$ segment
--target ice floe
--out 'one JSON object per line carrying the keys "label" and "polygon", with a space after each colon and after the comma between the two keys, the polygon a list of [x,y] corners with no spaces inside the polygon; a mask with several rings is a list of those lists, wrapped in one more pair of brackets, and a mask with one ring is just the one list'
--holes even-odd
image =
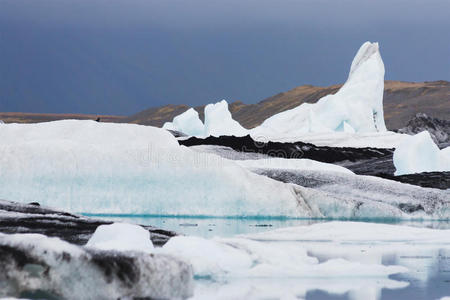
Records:
{"label": "ice floe", "polygon": [[133,251],[140,251],[148,253],[152,253],[154,250],[149,231],[138,225],[123,223],[115,223],[111,224],[98,226],[86,245],[88,247],[104,250]]}
{"label": "ice floe", "polygon": [[410,136],[403,140],[401,144],[395,148],[393,159],[396,170],[395,175],[400,175],[424,172],[443,171],[450,171],[450,147],[440,150],[431,137],[428,131],[424,131],[413,136]]}
{"label": "ice floe", "polygon": [[163,127],[164,128],[170,130],[174,130],[182,132],[185,134],[193,136],[203,136],[205,132],[205,128],[203,123],[200,119],[197,111],[191,108],[185,112],[175,117],[172,122],[166,122]]}
{"label": "ice floe", "polygon": [[51,238],[38,234],[18,234],[8,235],[0,233],[0,296],[12,296],[17,297],[27,292],[40,291],[45,294],[41,298],[86,299],[113,299],[133,297],[159,299],[185,299],[192,295],[193,289],[192,269],[190,265],[172,256],[164,254],[148,254],[140,252],[99,251],[70,244],[57,238]]}

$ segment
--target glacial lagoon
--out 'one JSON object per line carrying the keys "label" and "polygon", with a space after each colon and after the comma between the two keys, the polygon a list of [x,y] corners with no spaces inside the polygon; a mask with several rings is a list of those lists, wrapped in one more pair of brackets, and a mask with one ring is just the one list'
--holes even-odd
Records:
{"label": "glacial lagoon", "polygon": [[[378,240],[342,243],[337,247],[328,240],[296,240],[308,250],[308,255],[316,257],[321,262],[336,258],[344,258],[352,261],[380,263],[384,265],[398,265],[408,268],[408,272],[391,275],[387,278],[371,277],[362,278],[357,276],[349,277],[291,278],[287,277],[265,278],[228,278],[220,280],[208,278],[196,278],[195,293],[193,299],[246,299],[315,299],[320,300],[333,299],[438,299],[450,295],[450,245],[428,245],[410,243],[407,247],[389,242],[385,243]],[[232,237],[238,235],[256,235],[282,228],[298,226],[304,226],[332,221],[325,219],[301,219],[279,218],[228,218],[184,216],[183,217],[138,215],[92,215],[88,215],[118,222],[126,222],[153,226],[191,236],[198,236],[206,238],[223,237]],[[363,220],[365,222],[389,224],[438,229],[450,229],[450,221],[414,220]]]}

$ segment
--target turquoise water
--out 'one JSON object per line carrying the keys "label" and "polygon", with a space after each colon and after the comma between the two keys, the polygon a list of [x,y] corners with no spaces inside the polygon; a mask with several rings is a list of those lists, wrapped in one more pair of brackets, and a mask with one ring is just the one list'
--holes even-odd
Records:
{"label": "turquoise water", "polygon": [[[187,235],[192,235],[210,238],[215,236],[228,237],[240,234],[256,233],[285,227],[310,225],[316,223],[327,222],[331,219],[297,219],[266,217],[248,218],[222,217],[212,217],[204,216],[200,217],[194,216],[185,216],[181,217],[167,216],[124,215],[110,215],[86,214],[84,215],[120,222],[125,222],[145,225],[149,225]],[[450,229],[450,221],[444,221],[432,220],[428,221],[418,220],[394,220],[388,219],[384,220],[376,219],[358,220],[355,221],[402,225],[440,229]]]}
{"label": "turquoise water", "polygon": [[[378,282],[380,278],[354,278],[348,279],[324,278],[311,280],[291,278],[277,279],[239,279],[239,281],[232,281],[216,282],[208,280],[197,280],[194,299],[211,299],[253,299],[252,293],[259,289],[269,287],[273,290],[288,290],[294,288],[299,291],[297,297],[285,299],[352,299],[378,299],[389,300],[406,299],[410,300],[423,299],[439,299],[445,296],[450,296],[450,249],[429,249],[417,248],[417,251],[405,253],[400,250],[396,253],[382,254],[381,263],[387,265],[402,265],[407,267],[410,271],[406,273],[390,276],[389,279],[406,282],[408,286],[400,288],[387,288]],[[320,222],[327,222],[331,220],[314,219],[258,218],[219,218],[201,217],[137,216],[97,215],[97,217],[115,221],[126,222],[153,226],[187,235],[194,235],[209,238],[217,236],[228,237],[239,234],[257,233],[284,227],[307,225]],[[410,221],[388,220],[369,220],[373,222],[443,229],[450,229],[450,221]],[[322,256],[311,253],[323,262],[333,257],[321,254]],[[262,297],[257,299],[279,299]],[[329,253],[334,253],[332,248]]]}

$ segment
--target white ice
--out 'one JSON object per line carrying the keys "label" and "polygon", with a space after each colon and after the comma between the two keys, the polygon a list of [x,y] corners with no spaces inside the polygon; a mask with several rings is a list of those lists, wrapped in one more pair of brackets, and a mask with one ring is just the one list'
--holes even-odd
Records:
{"label": "white ice", "polygon": [[309,142],[321,146],[375,147],[384,148],[392,148],[397,146],[406,135],[387,131],[384,121],[383,102],[384,78],[384,65],[380,55],[378,43],[365,42],[360,48],[353,60],[347,81],[336,94],[323,97],[315,104],[305,103],[293,109],[281,112],[267,119],[259,126],[250,130],[243,128],[237,121],[233,120],[225,100],[217,103],[208,105],[205,109],[205,129],[202,134],[190,130],[194,123],[200,128],[198,118],[194,117],[188,122],[174,126],[175,121],[167,124],[165,128],[178,130],[198,137],[228,135],[242,136],[248,134],[258,141],[278,141],[287,142],[300,141]]}
{"label": "white ice", "polygon": [[319,278],[324,276],[333,277],[381,277],[396,273],[407,272],[406,268],[394,266],[384,266],[377,264],[364,264],[352,262],[342,259],[334,259],[319,263],[318,259],[307,254],[307,250],[298,243],[280,243],[262,242],[244,238],[215,238],[210,240],[191,236],[179,236],[170,239],[163,247],[162,252],[184,259],[192,264],[195,276],[199,277],[220,279],[225,277],[246,277],[267,278],[286,277]]}
{"label": "white ice", "polygon": [[243,136],[249,134],[248,130],[241,126],[238,122],[234,120],[228,108],[228,104],[226,100],[223,100],[216,103],[206,105],[204,111],[205,119],[205,123],[203,124],[199,117],[198,113],[192,108],[174,118],[172,122],[166,122],[162,128],[179,131],[191,136],[203,137],[212,136],[230,135]]}
{"label": "white ice", "polygon": [[154,251],[153,245],[150,239],[150,235],[149,231],[138,225],[123,223],[115,223],[108,225],[102,225],[98,226],[86,245],[88,247],[104,250],[133,251],[139,251],[149,253]]}
{"label": "white ice", "polygon": [[424,172],[443,171],[450,171],[450,147],[440,150],[431,137],[428,131],[424,131],[413,136],[409,136],[403,140],[401,144],[396,147],[393,158],[396,169],[395,175],[400,175]]}
{"label": "white ice", "polygon": [[389,279],[387,275],[399,273],[412,281],[426,284],[438,269],[446,268],[445,262],[435,258],[448,256],[450,252],[450,230],[440,230],[393,225],[349,222],[330,222],[318,224],[279,229],[255,234],[242,235],[227,239],[217,238],[207,240],[195,237],[179,237],[170,240],[163,250],[184,259],[193,265],[194,272],[201,280],[197,281],[193,299],[234,299],[244,296],[249,299],[293,299],[304,298],[309,290],[322,290],[328,293],[342,295],[348,292],[351,299],[380,299],[382,288],[393,289],[404,288],[409,284],[404,281]]}
{"label": "white ice", "polygon": [[384,122],[383,105],[384,75],[384,65],[380,55],[378,43],[365,42],[361,47],[353,60],[347,81],[336,94],[323,97],[318,102],[313,104],[305,103],[293,109],[279,113],[267,119],[258,127],[252,131],[252,135],[275,136],[297,136],[310,132],[330,132],[337,131],[365,133],[372,132],[386,131],[386,127]]}
{"label": "white ice", "polygon": [[166,122],[163,127],[164,128],[170,130],[174,130],[182,132],[188,135],[195,136],[203,136],[205,130],[204,125],[200,119],[197,111],[191,108],[185,112],[175,117],[172,122]]}
{"label": "white ice", "polygon": [[179,145],[174,137],[167,131],[159,128],[127,124],[116,124],[68,120],[37,124],[7,124],[0,126],[0,198],[30,203],[36,201],[47,206],[56,207],[73,212],[169,215],[261,216],[289,216],[293,217],[310,216],[312,212],[307,209],[297,191],[297,187],[254,174],[231,161],[224,159],[212,154],[199,153]]}
{"label": "white ice", "polygon": [[446,267],[446,262],[436,258],[449,256],[450,252],[450,230],[441,230],[394,225],[358,222],[328,222],[311,225],[285,228],[253,234],[241,235],[230,238],[219,238],[205,239],[193,236],[172,238],[160,251],[176,256],[192,264],[197,281],[193,299],[207,299],[212,296],[216,299],[232,299],[244,296],[250,299],[266,299],[267,297],[279,299],[294,299],[305,296],[309,290],[321,290],[334,294],[350,293],[353,299],[379,299],[382,288],[394,289],[407,287],[408,282],[390,279],[388,275],[402,273],[402,277],[421,284],[426,284],[438,270]]}
{"label": "white ice", "polygon": [[239,160],[235,162],[243,167],[250,169],[271,169],[294,170],[302,170],[332,172],[338,172],[348,174],[355,174],[348,169],[344,167],[333,164],[320,162],[309,159],[295,159],[273,158],[264,158],[266,159],[250,160]]}
{"label": "white ice", "polygon": [[[0,233],[0,246],[4,249],[1,254],[9,258],[0,260],[1,271],[0,276],[0,296],[19,296],[22,292],[40,290],[55,294],[64,299],[114,299],[134,297],[165,299],[184,299],[192,295],[193,283],[191,266],[172,256],[161,254],[150,255],[139,252],[121,252],[116,251],[108,252],[95,250],[68,243],[57,238],[51,238],[38,234],[17,234],[9,235]],[[9,252],[20,255],[22,266],[18,265]],[[127,243],[127,237],[122,236],[123,241]]]}
{"label": "white ice", "polygon": [[208,104],[205,108],[205,136],[215,136],[228,135],[243,136],[248,134],[248,130],[241,126],[238,122],[233,119],[231,114],[228,109],[228,105],[227,101],[223,100],[219,102],[214,104]]}
{"label": "white ice", "polygon": [[[304,182],[283,183],[250,171],[255,165],[244,167],[235,162],[210,153],[200,153],[179,145],[174,137],[164,129],[128,124],[117,124],[70,120],[36,124],[7,124],[0,126],[0,198],[27,203],[36,201],[43,205],[63,209],[71,212],[101,214],[145,214],[149,215],[261,217],[301,217],[404,218],[415,217],[448,219],[449,215],[448,192],[415,187],[386,180],[353,175],[338,167],[342,172],[330,172],[332,166],[308,161],[295,161],[294,169],[284,170],[288,162],[281,160],[274,160],[276,168],[261,169],[273,172],[297,172],[295,179],[314,172],[309,178],[325,183],[320,186],[303,187]],[[323,169],[316,172],[310,169]]]}

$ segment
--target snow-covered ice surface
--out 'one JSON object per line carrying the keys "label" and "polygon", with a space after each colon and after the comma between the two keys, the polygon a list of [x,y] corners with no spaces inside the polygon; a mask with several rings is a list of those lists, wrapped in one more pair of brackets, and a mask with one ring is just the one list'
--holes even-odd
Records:
{"label": "snow-covered ice surface", "polygon": [[275,169],[288,170],[311,171],[315,171],[332,172],[330,173],[338,172],[348,174],[354,174],[353,172],[346,168],[333,164],[325,163],[316,161],[309,159],[296,159],[274,158],[267,158],[269,159],[251,160],[240,160],[236,162],[236,163],[245,168],[252,169]]}
{"label": "snow-covered ice surface", "polygon": [[[27,203],[35,201],[47,206],[55,207],[69,211],[96,214],[120,214],[249,217],[349,217],[368,218],[372,217],[393,218],[424,217],[449,218],[448,205],[448,191],[427,190],[394,183],[390,181],[378,181],[340,172],[329,172],[330,166],[325,164],[299,161],[295,168],[300,170],[285,170],[305,175],[309,168],[328,169],[322,174],[325,179],[331,176],[340,179],[319,188],[311,186],[307,187],[281,182],[283,178],[272,179],[253,173],[235,162],[213,154],[201,153],[179,145],[174,137],[164,129],[128,124],[114,124],[71,120],[28,125],[20,124],[5,124],[0,127],[0,198],[14,200]],[[269,171],[282,172],[286,161],[278,160],[276,168]]]}
{"label": "snow-covered ice surface", "polygon": [[63,299],[125,299],[136,297],[158,299],[184,299],[192,295],[193,283],[191,266],[176,258],[165,254],[155,254],[151,255],[134,251],[121,252],[117,251],[100,251],[73,245],[56,238],[51,238],[38,234],[20,234],[8,235],[0,233],[0,296],[11,296],[18,297],[25,293],[39,290],[48,295],[40,298]]}
{"label": "snow-covered ice surface", "polygon": [[424,131],[413,136],[410,136],[403,140],[395,149],[393,159],[396,170],[395,175],[400,175],[424,172],[443,171],[450,171],[450,147],[440,150],[431,137],[428,131]]}
{"label": "snow-covered ice surface", "polygon": [[154,250],[149,231],[138,225],[123,223],[115,223],[108,225],[102,225],[98,226],[86,245],[88,247],[104,250],[133,251],[139,251],[147,253],[152,253]]}
{"label": "snow-covered ice surface", "polygon": [[271,141],[286,142],[294,142],[301,141],[307,143],[311,143],[317,146],[344,147],[348,147],[361,148],[365,147],[382,148],[396,148],[405,138],[410,137],[406,134],[402,134],[389,131],[384,132],[353,133],[343,132],[307,133],[299,135],[287,136],[255,135],[251,134],[254,139],[263,142]]}
{"label": "snow-covered ice surface", "polygon": [[28,125],[18,124],[1,125],[0,130],[0,198],[26,202],[36,201],[44,205],[67,210],[73,212],[170,215],[273,216],[310,217],[312,212],[302,205],[304,200],[298,196],[297,187],[254,174],[231,161],[213,155],[201,153],[179,146],[175,138],[165,130],[152,127],[127,124],[113,124],[70,120]]}

